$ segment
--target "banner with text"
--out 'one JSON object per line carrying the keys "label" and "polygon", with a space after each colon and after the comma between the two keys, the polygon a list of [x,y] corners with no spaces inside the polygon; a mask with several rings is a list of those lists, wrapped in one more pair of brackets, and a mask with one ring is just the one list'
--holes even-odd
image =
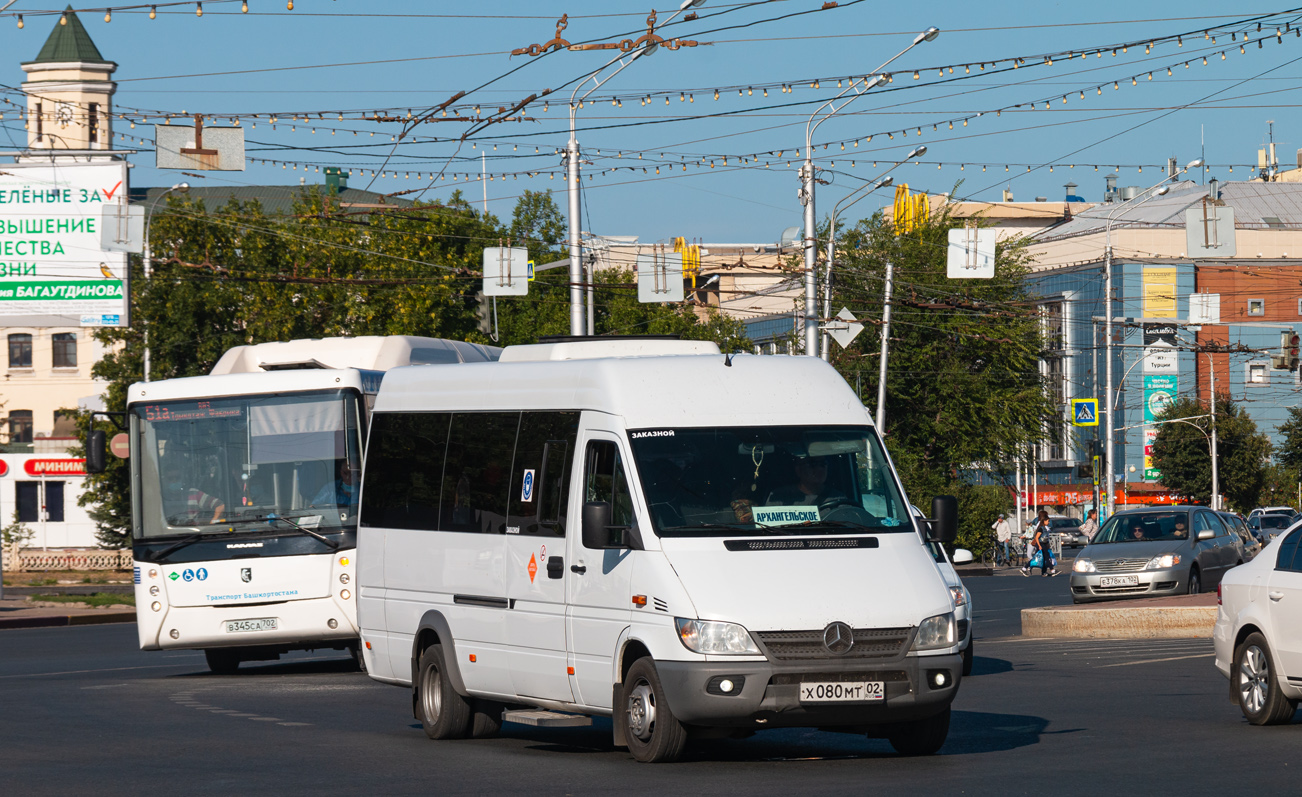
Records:
{"label": "banner with text", "polygon": [[7,326],[52,327],[81,326],[122,326],[126,324],[126,253],[106,251],[102,248],[100,226],[105,204],[127,202],[127,171],[125,161],[87,163],[6,164],[0,168],[0,322]]}
{"label": "banner with text", "polygon": [[1176,375],[1158,375],[1144,374],[1144,397],[1143,422],[1150,425],[1176,398],[1178,380]]}

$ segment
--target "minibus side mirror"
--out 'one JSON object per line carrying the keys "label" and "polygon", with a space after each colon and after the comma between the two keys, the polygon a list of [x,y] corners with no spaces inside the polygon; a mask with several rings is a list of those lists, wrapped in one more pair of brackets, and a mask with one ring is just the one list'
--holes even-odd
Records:
{"label": "minibus side mirror", "polygon": [[957,500],[952,496],[935,496],[932,503],[932,517],[928,520],[930,532],[928,536],[930,541],[941,543],[952,543],[957,535]]}
{"label": "minibus side mirror", "polygon": [[582,541],[585,548],[598,550],[606,548],[610,545],[610,533],[609,528],[611,517],[611,505],[606,502],[588,502],[583,505],[582,518]]}
{"label": "minibus side mirror", "polygon": [[91,430],[87,436],[85,453],[86,457],[85,468],[87,473],[97,474],[106,471],[106,433],[101,430]]}

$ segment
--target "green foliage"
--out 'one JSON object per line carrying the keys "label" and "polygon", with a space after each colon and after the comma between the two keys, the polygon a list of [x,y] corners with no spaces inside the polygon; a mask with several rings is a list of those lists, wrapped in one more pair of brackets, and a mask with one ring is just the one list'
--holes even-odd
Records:
{"label": "green foliage", "polygon": [[[1040,376],[1038,358],[1043,346],[1034,300],[1025,286],[1027,255],[1021,242],[1002,242],[997,251],[995,279],[951,281],[946,275],[947,230],[961,225],[942,210],[911,233],[899,235],[880,213],[839,234],[832,310],[846,306],[861,320],[881,319],[886,262],[893,262],[895,279],[885,412],[886,442],[910,495],[928,498],[945,489],[965,491],[958,474],[979,469],[1003,476],[1003,465],[1040,435],[1044,423],[1056,413]],[[848,349],[833,349],[832,362],[872,405],[877,394],[880,327],[870,327]],[[1007,506],[1006,490],[1001,504],[971,521],[974,534]]]}
{"label": "green foliage", "polygon": [[87,595],[41,594],[32,596],[31,601],[81,605],[89,607],[100,607],[120,605],[135,606],[135,597],[133,593],[92,593]]}
{"label": "green foliage", "polygon": [[1302,472],[1302,406],[1288,407],[1288,418],[1278,429],[1282,441],[1275,453],[1275,459],[1281,465],[1295,472]]}
{"label": "green foliage", "polygon": [[510,226],[510,234],[515,246],[525,245],[528,249],[530,258],[539,265],[557,260],[567,255],[563,248],[567,227],[566,221],[551,196],[550,191],[539,192],[526,189],[517,201]]}
{"label": "green foliage", "polygon": [[0,529],[0,541],[6,548],[15,544],[20,548],[25,546],[35,535],[35,531],[20,521],[16,509],[10,524]]}
{"label": "green foliage", "polygon": [[[1229,508],[1245,512],[1258,505],[1264,487],[1271,446],[1267,435],[1260,433],[1245,409],[1223,394],[1217,396],[1216,426],[1218,442],[1218,473],[1220,489]],[[1187,421],[1160,424],[1153,448],[1153,465],[1161,471],[1164,485],[1198,503],[1211,504],[1210,416]],[[1194,399],[1183,398],[1171,403],[1158,420],[1178,419],[1211,414],[1208,405]]]}
{"label": "green foliage", "polygon": [[1299,496],[1299,482],[1302,478],[1297,469],[1276,463],[1268,466],[1265,471],[1262,490],[1257,500],[1257,506],[1285,506],[1298,507],[1302,502]]}

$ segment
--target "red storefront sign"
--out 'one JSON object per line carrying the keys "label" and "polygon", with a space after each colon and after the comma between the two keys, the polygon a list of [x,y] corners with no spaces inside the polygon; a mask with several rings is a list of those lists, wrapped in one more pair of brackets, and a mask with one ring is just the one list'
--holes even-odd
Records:
{"label": "red storefront sign", "polygon": [[24,462],[24,470],[30,476],[57,476],[82,475],[86,474],[84,459],[31,459]]}
{"label": "red storefront sign", "polygon": [[[1033,502],[1038,502],[1038,506],[1058,506],[1091,504],[1093,500],[1093,485],[1041,485],[1033,491],[1027,491],[1022,496],[1023,507],[1030,507]],[[1183,496],[1164,490],[1156,491],[1143,489],[1140,485],[1132,485],[1128,491],[1124,484],[1119,484],[1115,502],[1120,505],[1153,504],[1159,505],[1183,503]]]}

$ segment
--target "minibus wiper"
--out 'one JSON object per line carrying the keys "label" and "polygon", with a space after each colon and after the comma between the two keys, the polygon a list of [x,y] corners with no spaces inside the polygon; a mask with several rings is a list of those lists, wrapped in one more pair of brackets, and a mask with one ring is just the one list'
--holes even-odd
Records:
{"label": "minibus wiper", "polygon": [[264,518],[274,524],[278,520],[288,523],[297,530],[318,540],[327,545],[333,550],[338,550],[340,546],[339,542],[332,540],[317,532],[307,528],[301,525],[287,517],[279,516],[274,513],[270,513]]}
{"label": "minibus wiper", "polygon": [[195,533],[181,539],[169,546],[159,553],[153,554],[156,558],[161,559],[176,551],[197,541],[206,536],[204,533]]}

